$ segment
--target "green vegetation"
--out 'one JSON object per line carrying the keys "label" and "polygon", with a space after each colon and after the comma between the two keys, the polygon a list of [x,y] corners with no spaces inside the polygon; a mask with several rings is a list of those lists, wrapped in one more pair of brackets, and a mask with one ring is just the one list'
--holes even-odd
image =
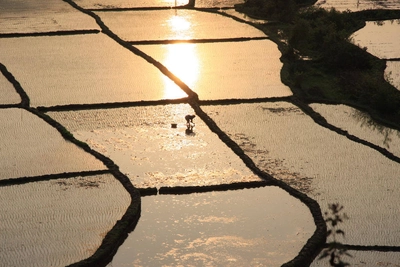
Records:
{"label": "green vegetation", "polygon": [[400,18],[400,11],[381,10],[359,12],[339,12],[333,9],[327,10],[311,6],[312,2],[305,0],[248,0],[243,4],[235,6],[237,10],[251,16],[268,20],[269,22],[262,25],[255,25],[266,33],[277,44],[283,55],[281,59],[284,64],[281,74],[283,82],[291,88],[295,96],[306,103],[316,102],[329,103],[342,103],[367,112],[376,120],[384,125],[400,130],[400,92],[385,79],[384,71],[386,67],[386,61],[369,54],[365,48],[361,48],[351,43],[350,37],[352,33],[364,26],[367,19],[389,19]]}

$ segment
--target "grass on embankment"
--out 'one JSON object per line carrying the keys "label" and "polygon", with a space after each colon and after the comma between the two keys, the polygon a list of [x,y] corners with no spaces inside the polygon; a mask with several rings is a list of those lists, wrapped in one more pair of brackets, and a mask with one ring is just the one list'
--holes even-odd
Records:
{"label": "grass on embankment", "polygon": [[[274,19],[274,23],[268,23],[261,25],[255,25],[266,33],[278,46],[283,55],[281,59],[284,64],[281,73],[282,81],[290,87],[296,97],[307,103],[315,102],[345,104],[367,112],[377,121],[382,124],[400,130],[400,92],[385,79],[386,61],[369,54],[366,50],[351,43],[350,35],[365,25],[365,21],[369,19],[389,19],[400,18],[400,11],[379,10],[364,12],[341,12],[312,7],[304,8],[305,4],[311,5],[304,0],[290,0],[284,1],[289,5],[285,8],[291,12],[280,9],[279,14],[274,13],[278,9],[274,7],[275,3],[281,8],[280,0],[248,0],[245,4],[237,5],[236,9],[251,16],[263,17],[268,20]],[[285,18],[282,14],[289,14]]]}

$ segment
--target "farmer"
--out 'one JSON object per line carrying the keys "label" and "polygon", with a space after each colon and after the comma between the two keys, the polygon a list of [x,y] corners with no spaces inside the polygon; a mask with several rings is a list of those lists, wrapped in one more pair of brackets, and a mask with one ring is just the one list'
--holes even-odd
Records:
{"label": "farmer", "polygon": [[187,122],[187,126],[188,125],[191,123],[193,123],[193,119],[195,118],[195,115],[186,115],[185,118]]}
{"label": "farmer", "polygon": [[195,124],[194,124],[193,120],[195,117],[195,115],[186,115],[185,118],[187,122],[186,127],[187,125],[186,134],[189,134],[193,133],[193,128]]}

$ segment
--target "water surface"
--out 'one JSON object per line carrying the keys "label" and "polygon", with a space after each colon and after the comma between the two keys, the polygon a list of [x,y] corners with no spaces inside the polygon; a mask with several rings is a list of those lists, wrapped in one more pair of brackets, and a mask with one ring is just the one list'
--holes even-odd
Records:
{"label": "water surface", "polygon": [[400,7],[399,2],[396,0],[379,1],[371,0],[318,0],[315,5],[322,7],[326,9],[335,8],[336,10],[343,11],[349,10],[355,12],[353,11],[358,11],[372,9],[399,9]]}
{"label": "water surface", "polygon": [[195,7],[202,8],[206,8],[225,7],[232,7],[236,4],[240,4],[246,2],[243,0],[196,0],[195,5]]}
{"label": "water surface", "polygon": [[276,45],[271,40],[252,40],[254,41],[217,43],[187,44],[151,45],[141,45],[137,47],[163,64],[190,87],[194,91],[198,94],[201,100],[232,99],[242,99],[276,97],[293,95],[289,88],[281,82],[280,73],[282,65],[279,59],[281,55]]}
{"label": "water surface", "polygon": [[368,52],[378,57],[383,59],[400,58],[400,20],[394,20],[390,21],[366,22],[366,26],[359,30],[354,33],[351,37],[354,43],[362,48],[366,47]]}
{"label": "water surface", "polygon": [[327,119],[328,123],[345,130],[351,134],[377,145],[386,149],[400,158],[400,132],[396,130],[383,126],[373,121],[369,115],[356,109],[343,105],[334,105],[312,104],[311,107],[317,112]]}
{"label": "water surface", "polygon": [[[84,8],[91,9],[97,9],[118,8],[132,8],[155,7],[171,7],[175,6],[175,0],[74,0],[78,5]],[[184,5],[188,3],[188,0],[176,0],[176,5]]]}
{"label": "water surface", "polygon": [[236,266],[279,266],[295,257],[315,229],[314,223],[307,207],[299,201],[278,187],[266,187],[256,189],[184,195],[165,195],[151,196],[142,198],[142,215],[137,226],[117,252],[109,266]]}
{"label": "water surface", "polygon": [[[368,251],[358,251],[350,250],[346,252],[348,252],[352,257],[346,256],[342,257],[342,260],[350,264],[349,266],[357,266],[380,267],[384,266],[391,267],[397,267],[400,260],[400,252],[390,252]],[[314,267],[330,267],[329,262],[327,258],[321,260],[316,260],[309,266]]]}
{"label": "water surface", "polygon": [[[370,53],[382,59],[400,59],[400,20],[388,20],[386,21],[366,22],[366,26],[355,32],[352,36],[354,43],[362,48],[365,48]],[[398,61],[389,61],[385,62],[387,66],[384,73],[385,79],[399,90],[400,90],[400,69]]]}
{"label": "water surface", "polygon": [[[98,9],[107,8],[127,8],[150,7],[173,7],[176,5],[184,5],[188,3],[188,0],[126,0],[74,0],[77,4],[85,8],[94,8]],[[208,8],[223,7],[232,7],[236,4],[245,2],[242,0],[196,0],[195,7],[204,7]]]}
{"label": "water surface", "polygon": [[[346,243],[361,245],[398,245],[400,234],[398,223],[400,217],[398,213],[400,193],[398,179],[400,171],[400,165],[388,159],[378,152],[372,149],[352,141],[316,124],[298,108],[288,103],[280,103],[247,104],[223,106],[207,106],[203,108],[214,119],[216,123],[234,139],[255,162],[262,169],[273,174],[275,178],[284,180],[291,185],[307,193],[319,202],[322,210],[328,210],[328,204],[338,202],[343,205],[350,219],[342,226],[346,233]],[[284,176],[289,172],[290,180]]]}
{"label": "water surface", "polygon": [[115,41],[103,34],[41,37],[6,38],[0,38],[0,57],[2,62],[13,75],[27,93],[30,98],[32,106],[47,106],[73,104],[84,104],[152,100],[181,98],[187,95],[176,85],[165,82],[167,78],[155,67],[140,57],[119,45]]}
{"label": "water surface", "polygon": [[174,10],[143,11],[107,12],[96,12],[110,29],[121,38],[127,41],[160,40],[179,40],[235,38],[244,37],[266,37],[263,32],[247,24],[238,22],[231,18],[215,13],[201,12],[193,10]]}
{"label": "water surface", "polygon": [[1,0],[0,19],[0,33],[19,33],[42,32],[69,30],[79,30],[100,29],[93,18],[80,12],[64,1],[56,0],[48,0],[44,1],[38,0]]}
{"label": "water surface", "polygon": [[[195,127],[192,133],[186,133],[186,122],[184,118],[187,114],[194,114],[190,106],[181,104],[149,107],[138,107],[115,109],[81,111],[71,112],[54,112],[48,114],[62,124],[78,139],[89,144],[92,148],[109,157],[119,166],[122,172],[128,176],[133,184],[138,188],[149,187],[174,186],[197,186],[248,181],[260,181],[259,177],[255,176],[235,154],[199,119],[195,118]],[[178,123],[177,128],[170,127],[174,123]]]}
{"label": "water surface", "polygon": [[400,62],[398,61],[387,61],[386,64],[387,66],[385,70],[385,77],[388,82],[389,82],[399,90],[400,90]]}
{"label": "water surface", "polygon": [[123,215],[131,201],[130,196],[119,182],[112,175],[103,175],[88,177],[78,177],[31,183],[26,184],[0,187],[0,218],[2,230],[1,235],[1,266],[65,266],[87,258],[93,254],[100,245],[105,235]]}
{"label": "water surface", "polygon": [[16,91],[12,84],[1,74],[0,75],[0,89],[1,87],[0,94],[0,104],[16,104],[20,102],[21,100],[20,96],[19,95]]}
{"label": "water surface", "polygon": [[10,109],[0,109],[0,116],[0,147],[0,180],[12,178],[69,172],[96,170],[100,170],[105,169],[104,164],[93,156],[87,153],[80,148],[64,139],[58,131],[28,111],[21,109],[14,108]]}

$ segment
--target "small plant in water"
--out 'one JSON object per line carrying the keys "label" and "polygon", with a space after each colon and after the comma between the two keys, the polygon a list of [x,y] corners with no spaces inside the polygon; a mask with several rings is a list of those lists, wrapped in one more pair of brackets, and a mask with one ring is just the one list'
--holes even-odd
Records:
{"label": "small plant in water", "polygon": [[325,221],[328,227],[327,238],[331,237],[332,241],[328,242],[327,247],[322,251],[322,255],[319,258],[319,260],[329,257],[330,266],[339,267],[349,266],[350,264],[342,260],[342,256],[347,256],[352,257],[343,246],[336,238],[341,235],[344,237],[345,235],[344,231],[339,228],[338,224],[344,222],[342,221],[349,218],[345,213],[341,214],[342,209],[343,211],[343,206],[337,203],[335,204],[329,204],[329,212],[325,212],[326,217]]}

